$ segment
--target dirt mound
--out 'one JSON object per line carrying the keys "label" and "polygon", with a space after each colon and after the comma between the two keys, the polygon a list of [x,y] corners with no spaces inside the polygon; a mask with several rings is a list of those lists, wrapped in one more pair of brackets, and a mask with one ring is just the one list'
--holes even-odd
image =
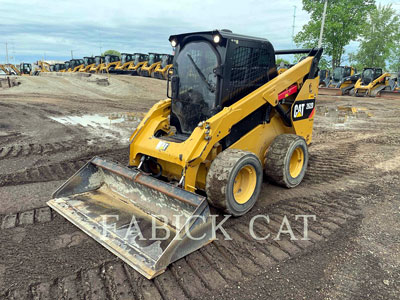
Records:
{"label": "dirt mound", "polygon": [[42,76],[22,77],[18,80],[22,83],[17,87],[11,90],[7,91],[7,94],[23,94],[32,93],[46,95],[76,95],[99,99],[111,99],[115,98],[122,99],[164,99],[166,96],[166,81],[150,78],[137,77],[124,75],[105,75],[77,74],[71,73],[75,75],[69,75],[57,76],[57,74],[51,75],[43,74]]}

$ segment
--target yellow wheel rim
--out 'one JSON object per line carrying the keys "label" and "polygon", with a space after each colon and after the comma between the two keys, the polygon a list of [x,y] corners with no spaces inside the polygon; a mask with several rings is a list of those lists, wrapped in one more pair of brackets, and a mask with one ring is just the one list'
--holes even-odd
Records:
{"label": "yellow wheel rim", "polygon": [[294,178],[296,178],[300,174],[304,164],[304,153],[302,148],[298,147],[299,148],[296,148],[292,154],[290,161],[289,169],[291,177]]}
{"label": "yellow wheel rim", "polygon": [[240,204],[244,204],[249,201],[255,190],[257,182],[257,176],[254,166],[247,165],[242,168],[237,174],[234,181],[233,193],[236,202]]}

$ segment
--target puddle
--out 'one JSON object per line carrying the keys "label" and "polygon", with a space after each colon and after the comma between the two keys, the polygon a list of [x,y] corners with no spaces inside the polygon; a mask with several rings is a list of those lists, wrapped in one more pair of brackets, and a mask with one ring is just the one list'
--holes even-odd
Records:
{"label": "puddle", "polygon": [[66,116],[58,117],[50,116],[49,118],[65,125],[78,126],[88,127],[88,131],[98,136],[107,137],[123,138],[124,141],[129,140],[129,138],[139,123],[144,114],[140,113],[113,113],[111,114],[89,114],[78,116]]}
{"label": "puddle", "polygon": [[356,107],[349,105],[347,106],[338,106],[335,108],[331,108],[325,107],[325,109],[322,113],[326,118],[325,120],[333,127],[338,129],[342,128],[346,128],[359,123],[363,123],[374,115],[366,108],[364,107]]}
{"label": "puddle", "polygon": [[89,126],[91,127],[95,127],[112,128],[113,125],[124,122],[139,122],[141,119],[132,113],[125,113],[123,114],[113,114],[107,115],[99,114],[76,116],[51,117],[50,118],[54,120],[63,124],[70,125],[80,125],[85,127]]}

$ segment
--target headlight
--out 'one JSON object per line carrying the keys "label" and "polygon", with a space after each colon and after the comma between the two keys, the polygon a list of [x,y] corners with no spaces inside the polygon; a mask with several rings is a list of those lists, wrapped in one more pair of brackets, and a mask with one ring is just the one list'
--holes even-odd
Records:
{"label": "headlight", "polygon": [[175,39],[171,41],[171,45],[172,47],[176,47],[177,46],[177,42]]}
{"label": "headlight", "polygon": [[213,40],[215,43],[219,43],[221,39],[222,38],[218,35],[214,35]]}

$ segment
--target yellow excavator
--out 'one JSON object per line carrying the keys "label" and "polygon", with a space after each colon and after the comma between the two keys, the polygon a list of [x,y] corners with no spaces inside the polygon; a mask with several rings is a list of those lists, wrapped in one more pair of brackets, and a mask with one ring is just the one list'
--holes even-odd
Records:
{"label": "yellow excavator", "polygon": [[15,75],[20,76],[21,74],[20,70],[14,65],[12,64],[6,64],[5,67],[8,68],[8,69],[10,73],[10,75]]}
{"label": "yellow excavator", "polygon": [[[245,215],[255,204],[261,190],[264,175],[271,181],[288,188],[294,188],[302,182],[308,165],[308,146],[311,142],[318,90],[318,65],[323,49],[284,50],[276,51],[267,39],[235,34],[227,30],[216,30],[202,32],[173,35],[169,39],[176,52],[173,60],[174,70],[167,87],[168,99],[155,103],[130,137],[130,150],[128,167],[95,156],[57,190],[47,204],[147,278],[152,278],[164,272],[168,265],[207,244],[215,239],[215,218],[210,213],[210,205],[215,206],[226,214],[237,216]],[[284,72],[278,75],[275,62],[275,55],[307,54],[304,58]]]}
{"label": "yellow excavator", "polygon": [[19,72],[17,69],[18,72],[14,71],[10,66],[12,64],[0,64],[0,70],[1,70],[7,75],[19,75]]}
{"label": "yellow excavator", "polygon": [[4,72],[6,75],[10,75],[9,72],[9,70],[2,64],[0,64],[0,70]]}
{"label": "yellow excavator", "polygon": [[391,89],[389,82],[392,74],[383,72],[382,68],[364,68],[360,78],[356,83],[354,87],[354,95],[358,97],[367,96],[376,97],[381,91],[386,90],[390,91]]}
{"label": "yellow excavator", "polygon": [[161,54],[153,53],[149,53],[147,62],[144,63],[142,67],[138,69],[138,75],[145,77],[151,77],[156,67],[160,65],[161,61]]}
{"label": "yellow excavator", "polygon": [[136,75],[142,66],[145,65],[148,59],[148,55],[146,54],[138,53],[134,53],[134,59],[127,69],[132,75]]}
{"label": "yellow excavator", "polygon": [[37,71],[42,72],[50,72],[50,64],[46,62],[42,61],[37,61],[37,66],[38,64],[39,70]]}
{"label": "yellow excavator", "polygon": [[157,65],[152,74],[152,77],[160,79],[165,79],[166,81],[169,73],[169,72],[173,65],[172,63],[173,59],[173,55],[165,54],[163,54],[161,58],[161,60],[160,64]]}

